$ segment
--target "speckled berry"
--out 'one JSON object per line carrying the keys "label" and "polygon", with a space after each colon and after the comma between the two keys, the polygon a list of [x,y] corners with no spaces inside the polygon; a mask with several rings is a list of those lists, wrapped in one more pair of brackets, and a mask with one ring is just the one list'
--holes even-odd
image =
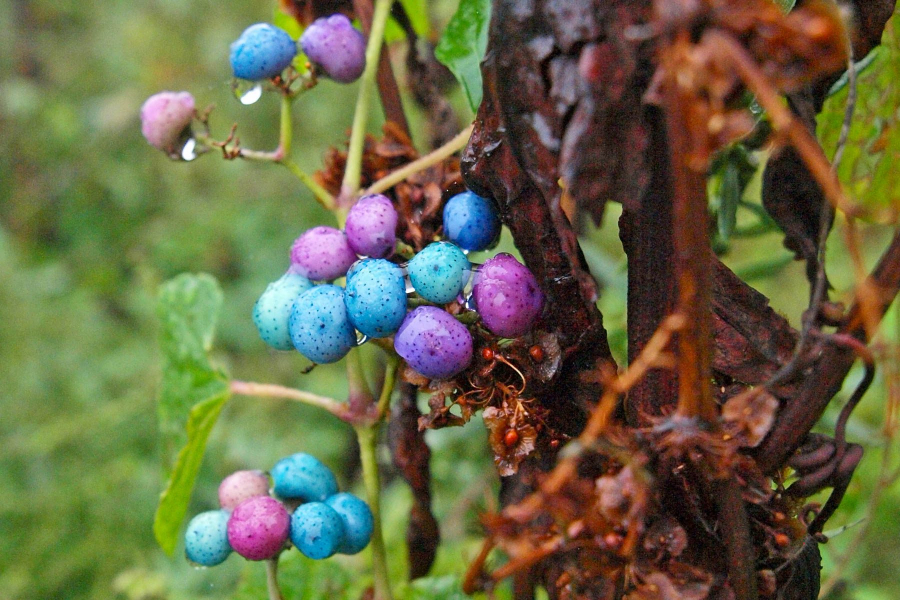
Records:
{"label": "speckled berry", "polygon": [[433,379],[442,379],[452,377],[467,367],[472,357],[472,337],[467,328],[447,312],[439,308],[430,306],[423,306],[415,309],[408,314],[396,335],[394,341],[395,351],[418,373]]}
{"label": "speckled berry", "polygon": [[348,274],[344,295],[348,316],[352,325],[365,335],[375,338],[387,337],[397,331],[406,316],[407,300],[405,279],[400,268],[394,264],[384,259],[365,259],[353,267]]}
{"label": "speckled berry", "polygon": [[463,290],[471,274],[471,265],[463,252],[454,244],[447,242],[436,242],[427,246],[410,260],[407,267],[411,283],[418,294],[427,300],[441,304],[445,304],[454,300]]}
{"label": "speckled berry", "polygon": [[268,79],[280,74],[286,67],[290,65],[297,51],[296,43],[286,31],[267,23],[259,23],[249,26],[230,47],[230,62],[234,76],[241,79],[254,80]]}
{"label": "speckled berry", "polygon": [[305,453],[297,453],[280,460],[271,471],[274,484],[274,493],[283,499],[298,499],[306,502],[323,501],[330,496],[337,493],[338,489],[336,478],[330,469],[315,457]]}
{"label": "speckled berry", "polygon": [[543,307],[544,297],[533,274],[510,254],[502,253],[487,260],[476,273],[473,286],[473,295],[477,309],[485,326],[498,336],[509,338],[518,337],[528,332]]}
{"label": "speckled berry", "polygon": [[276,556],[283,548],[288,538],[290,529],[290,516],[284,506],[277,500],[268,496],[255,496],[241,502],[232,512],[228,522],[228,541],[235,552],[250,560],[264,560]]}
{"label": "speckled berry", "polygon": [[261,338],[267,345],[279,350],[294,350],[291,339],[288,324],[292,308],[296,299],[304,292],[313,287],[312,282],[304,276],[289,271],[278,280],[269,284],[266,289],[255,304],[252,317]]}
{"label": "speckled berry", "polygon": [[345,535],[343,521],[340,516],[333,508],[322,502],[311,502],[300,506],[291,515],[290,534],[291,540],[301,553],[312,559],[322,559],[330,557],[337,552],[343,543]]}
{"label": "speckled berry", "polygon": [[201,513],[195,516],[188,525],[185,536],[185,550],[187,559],[198,565],[210,567],[220,564],[229,556],[232,551],[227,534],[227,525],[229,518],[229,512],[224,510],[215,510]]}
{"label": "speckled berry", "polygon": [[345,225],[345,232],[351,248],[358,254],[374,258],[383,258],[389,256],[393,251],[395,245],[398,214],[390,199],[380,194],[363,196],[353,206],[348,213]]}
{"label": "speckled berry", "polygon": [[341,518],[344,526],[344,539],[337,552],[344,554],[356,554],[365,548],[371,540],[374,525],[373,516],[367,503],[353,494],[347,493],[338,493],[328,498],[325,502],[328,506],[335,510]]}
{"label": "speckled berry", "polygon": [[444,235],[452,242],[466,250],[473,251],[483,250],[490,247],[498,238],[501,226],[494,203],[469,191],[465,191],[452,197],[444,207],[443,216]]}
{"label": "speckled berry", "polygon": [[350,246],[344,232],[331,227],[319,226],[308,230],[293,242],[291,253],[292,270],[314,281],[329,281],[344,276],[349,268],[358,258]]}
{"label": "speckled berry", "polygon": [[251,497],[268,495],[269,485],[269,477],[261,470],[239,470],[224,478],[218,489],[220,508],[227,510],[232,510],[243,501]]}
{"label": "speckled berry", "polygon": [[178,156],[184,143],[190,136],[190,125],[194,116],[195,100],[189,92],[178,92],[164,91],[149,97],[142,106],[140,113],[142,134],[151,145],[165,152],[171,156]]}
{"label": "speckled berry", "polygon": [[335,81],[342,83],[350,83],[359,78],[364,70],[366,62],[365,52],[366,48],[366,41],[362,33],[353,27],[349,19],[344,14],[336,14],[317,19],[307,27],[300,39],[300,45],[310,61],[325,75]]}
{"label": "speckled berry", "polygon": [[309,360],[321,364],[333,363],[344,357],[356,343],[356,333],[349,320],[343,294],[342,288],[332,285],[321,285],[304,292],[296,300],[289,319],[289,330],[293,346]]}

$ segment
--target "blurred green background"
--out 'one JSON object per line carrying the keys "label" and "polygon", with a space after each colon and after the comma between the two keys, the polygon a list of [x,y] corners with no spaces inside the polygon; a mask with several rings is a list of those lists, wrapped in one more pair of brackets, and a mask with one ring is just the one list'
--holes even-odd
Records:
{"label": "blurred green background", "polygon": [[[229,598],[242,576],[242,562],[234,558],[215,570],[194,571],[180,556],[170,560],[155,546],[150,526],[163,482],[156,439],[157,331],[153,310],[157,285],[178,273],[206,271],[218,278],[226,293],[214,357],[237,378],[297,386],[340,397],[344,388],[342,367],[319,368],[308,378],[299,373],[306,363],[299,355],[268,352],[256,335],[249,315],[257,295],[286,269],[289,243],[307,227],[330,220],[288,173],[273,166],[223,161],[212,155],[190,164],[172,162],[143,142],[137,113],[144,98],[162,89],[191,90],[200,106],[216,103],[211,124],[220,135],[236,120],[244,144],[261,150],[274,146],[277,135],[277,99],[269,97],[243,108],[230,94],[227,46],[250,23],[271,18],[274,3],[264,0],[225,4],[211,0],[128,2],[11,0],[0,4],[0,435],[0,599]],[[352,432],[333,419],[296,405],[238,397],[229,403],[212,436],[190,513],[213,508],[217,483],[235,468],[269,468],[281,455],[310,450],[337,470],[342,487],[359,490]],[[474,555],[478,538],[477,511],[492,505],[497,480],[485,448],[483,428],[477,420],[465,428],[430,433],[438,514],[446,540],[435,574],[459,573]],[[847,571],[846,597],[873,599],[900,597],[900,521],[894,508],[900,497],[896,486],[887,491]],[[296,159],[308,172],[317,169],[327,146],[341,143],[350,123],[355,88],[325,83],[295,104]],[[773,305],[796,321],[807,296],[801,266],[788,262],[778,236],[732,242],[729,260],[773,298]],[[585,253],[605,288],[601,302],[618,355],[622,357],[625,275],[613,208],[602,229],[588,232]],[[862,518],[879,474],[885,394],[881,381],[857,413],[850,437],[867,445],[866,459],[834,526]],[[387,533],[396,572],[402,572],[402,540],[409,493],[389,475],[386,493]],[[340,597],[340,589],[358,586],[343,570],[363,568],[365,561],[357,557],[336,561],[301,597]],[[832,278],[838,290],[847,290],[852,281],[839,245],[835,243]],[[890,232],[875,226],[866,229],[867,253],[873,261]],[[457,2],[450,0],[432,6],[438,21],[445,20]],[[857,529],[837,536],[827,548],[841,550]],[[885,339],[897,340],[898,320],[891,314]],[[251,565],[251,576],[258,578],[262,565]]]}

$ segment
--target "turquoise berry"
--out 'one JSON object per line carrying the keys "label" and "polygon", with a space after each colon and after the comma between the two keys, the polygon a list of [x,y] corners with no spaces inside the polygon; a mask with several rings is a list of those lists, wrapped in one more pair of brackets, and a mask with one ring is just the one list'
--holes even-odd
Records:
{"label": "turquoise berry", "polygon": [[323,364],[335,362],[343,358],[356,343],[356,334],[349,320],[344,300],[343,289],[334,285],[320,285],[312,288],[297,297],[289,318],[289,331],[293,345],[302,354],[313,362]]}
{"label": "turquoise berry", "polygon": [[278,350],[294,350],[289,330],[289,319],[295,300],[304,292],[313,287],[312,282],[302,275],[289,271],[276,281],[269,284],[254,306],[253,319],[262,340],[268,345]]}
{"label": "turquoise berry", "polygon": [[471,265],[462,250],[454,244],[447,242],[436,242],[429,245],[413,257],[407,267],[410,280],[417,293],[425,299],[440,304],[446,304],[456,299],[467,283],[471,273]]}
{"label": "turquoise berry", "polygon": [[227,534],[227,525],[229,518],[229,512],[225,510],[214,510],[198,514],[189,523],[185,536],[185,549],[187,560],[202,566],[214,566],[223,562],[232,551]]}
{"label": "turquoise berry", "polygon": [[338,492],[337,480],[331,470],[314,456],[304,453],[297,453],[279,460],[270,473],[274,483],[274,493],[278,496],[285,499],[299,499],[305,502],[322,501]]}
{"label": "turquoise berry", "polygon": [[356,554],[365,548],[371,540],[374,524],[373,516],[367,503],[353,494],[347,493],[338,493],[328,498],[325,503],[337,512],[341,518],[344,526],[344,540],[337,551],[343,554]]}
{"label": "turquoise berry", "polygon": [[402,270],[394,264],[384,259],[366,259],[361,261],[348,272],[344,298],[350,323],[363,334],[377,339],[391,335],[398,329],[406,314],[407,302],[406,286]]}
{"label": "turquoise berry", "polygon": [[236,78],[256,81],[275,77],[291,64],[297,52],[296,43],[286,31],[267,23],[257,23],[247,28],[238,39],[230,45],[230,61],[233,73]]}
{"label": "turquoise berry", "polygon": [[444,379],[454,376],[466,368],[471,361],[473,348],[472,336],[465,326],[443,309],[431,306],[420,306],[409,313],[394,338],[394,349],[416,372],[433,379]]}
{"label": "turquoise berry", "polygon": [[487,249],[496,241],[499,235],[501,226],[496,209],[492,201],[477,195],[470,191],[466,191],[451,198],[444,207],[443,216],[444,235],[451,241],[465,250],[476,251]]}
{"label": "turquoise berry", "polygon": [[338,513],[324,502],[311,502],[299,506],[294,512],[291,518],[290,539],[302,554],[313,559],[322,559],[330,557],[337,552],[344,542],[344,528],[343,521]]}

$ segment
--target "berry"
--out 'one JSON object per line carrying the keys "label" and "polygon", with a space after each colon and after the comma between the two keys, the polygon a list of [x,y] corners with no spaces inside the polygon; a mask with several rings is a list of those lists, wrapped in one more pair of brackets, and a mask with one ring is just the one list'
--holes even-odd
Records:
{"label": "berry", "polygon": [[355,29],[348,18],[340,13],[317,19],[307,27],[300,39],[300,45],[311,62],[328,77],[340,83],[350,83],[359,78],[364,70],[366,62],[366,41],[362,33]]}
{"label": "berry", "polygon": [[198,514],[189,523],[185,536],[185,549],[187,560],[202,566],[214,566],[223,562],[232,551],[227,535],[228,511],[222,510],[214,510]]}
{"label": "berry", "polygon": [[177,92],[163,91],[148,98],[141,107],[140,116],[142,124],[142,134],[151,145],[171,155],[177,156],[183,144],[191,136],[190,125],[194,115],[195,103],[193,96],[188,92]]}
{"label": "berry", "polygon": [[302,554],[313,559],[322,559],[330,557],[337,552],[344,542],[344,528],[343,521],[340,516],[333,508],[322,502],[312,502],[301,505],[296,509],[291,517],[290,528],[290,539]]}
{"label": "berry", "polygon": [[338,492],[337,480],[331,470],[314,456],[304,453],[297,453],[279,460],[271,471],[274,484],[274,493],[284,499],[299,499],[307,502],[322,501]]}
{"label": "berry", "polygon": [[409,313],[395,336],[394,345],[396,351],[417,372],[427,377],[435,379],[445,379],[457,374],[468,366],[472,357],[472,337],[467,328],[444,310],[431,306],[421,306]]}
{"label": "berry", "polygon": [[344,298],[349,319],[352,325],[366,336],[380,338],[393,334],[400,326],[406,314],[407,300],[405,280],[401,269],[385,259],[365,259],[353,267],[348,274]]}
{"label": "berry", "polygon": [[219,502],[222,509],[233,510],[238,504],[251,497],[268,495],[269,480],[266,474],[259,470],[241,470],[233,473],[222,481],[218,489]]}
{"label": "berry", "polygon": [[260,80],[275,77],[290,65],[297,52],[296,43],[286,31],[267,23],[258,23],[246,28],[239,38],[230,45],[230,59],[233,75],[238,78],[249,80]]}
{"label": "berry", "polygon": [[373,516],[367,503],[352,494],[346,493],[339,493],[328,498],[325,502],[328,506],[335,510],[342,520],[344,528],[344,540],[337,551],[343,554],[356,554],[367,546],[372,536],[374,525]]}
{"label": "berry", "polygon": [[348,269],[358,258],[350,246],[346,236],[343,232],[334,228],[325,226],[319,226],[308,230],[293,242],[291,253],[292,270],[314,281],[332,280],[345,275]]}
{"label": "berry", "polygon": [[434,242],[415,255],[409,263],[407,267],[411,283],[418,294],[427,300],[441,304],[445,304],[455,300],[462,291],[469,279],[471,265],[462,250],[454,244],[447,242]]}
{"label": "berry", "polygon": [[283,548],[288,538],[290,529],[290,517],[284,506],[277,500],[268,496],[255,496],[241,502],[232,512],[227,524],[228,540],[235,552],[250,560],[264,560],[276,556]]}
{"label": "berry", "polygon": [[323,285],[314,287],[300,295],[295,302],[289,318],[289,331],[294,347],[307,358],[315,363],[324,364],[335,362],[343,358],[356,343],[356,334],[349,320],[341,287],[332,285]]}
{"label": "berry", "polygon": [[278,350],[290,350],[295,349],[291,340],[288,324],[292,308],[297,297],[314,286],[306,277],[289,271],[276,281],[269,284],[254,306],[253,315],[253,320],[263,341],[270,346]]}
{"label": "berry", "polygon": [[466,191],[452,197],[444,207],[443,216],[444,233],[449,240],[466,250],[473,251],[483,250],[490,247],[499,236],[501,224],[494,204],[489,200],[479,196],[470,191]]}
{"label": "berry", "polygon": [[512,338],[520,336],[528,332],[543,307],[544,297],[533,274],[510,254],[502,253],[487,260],[476,273],[473,289],[473,294],[477,309],[486,327],[498,336]]}
{"label": "berry", "polygon": [[363,196],[353,206],[348,213],[345,225],[345,231],[350,247],[358,254],[374,258],[383,258],[391,254],[395,246],[398,214],[389,198],[380,194]]}

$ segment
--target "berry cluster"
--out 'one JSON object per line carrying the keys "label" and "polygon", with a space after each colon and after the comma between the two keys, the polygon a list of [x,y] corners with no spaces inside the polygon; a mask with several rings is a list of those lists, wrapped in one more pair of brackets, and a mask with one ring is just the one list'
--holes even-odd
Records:
{"label": "berry cluster", "polygon": [[202,566],[214,566],[223,562],[233,551],[247,559],[256,561],[274,558],[292,544],[308,558],[325,559],[336,553],[356,554],[368,545],[373,531],[373,517],[367,503],[352,494],[339,492],[335,477],[328,467],[309,454],[299,453],[280,460],[271,471],[274,497],[270,495],[268,474],[257,470],[238,471],[223,479],[218,490],[220,509],[201,513],[190,521],[185,536],[185,549],[188,560]]}
{"label": "berry cluster", "polygon": [[[511,338],[527,334],[543,306],[543,296],[532,273],[510,254],[498,254],[479,266],[470,264],[465,251],[485,250],[495,243],[500,231],[500,221],[491,201],[466,191],[448,200],[443,213],[444,231],[449,241],[435,241],[413,256],[408,263],[398,264],[387,259],[394,256],[398,215],[389,198],[380,194],[362,197],[349,211],[344,230],[321,226],[308,230],[293,243],[290,268],[279,280],[269,285],[254,308],[253,318],[262,339],[275,349],[296,349],[315,363],[330,363],[339,360],[362,339],[394,337],[394,349],[416,372],[433,379],[450,378],[465,369],[471,361],[474,341],[468,327],[443,307],[456,301],[461,308],[475,305],[485,327],[497,336]],[[408,312],[409,295],[417,296],[417,307]],[[345,288],[329,283],[346,276]],[[471,296],[464,296],[471,280]]]}

